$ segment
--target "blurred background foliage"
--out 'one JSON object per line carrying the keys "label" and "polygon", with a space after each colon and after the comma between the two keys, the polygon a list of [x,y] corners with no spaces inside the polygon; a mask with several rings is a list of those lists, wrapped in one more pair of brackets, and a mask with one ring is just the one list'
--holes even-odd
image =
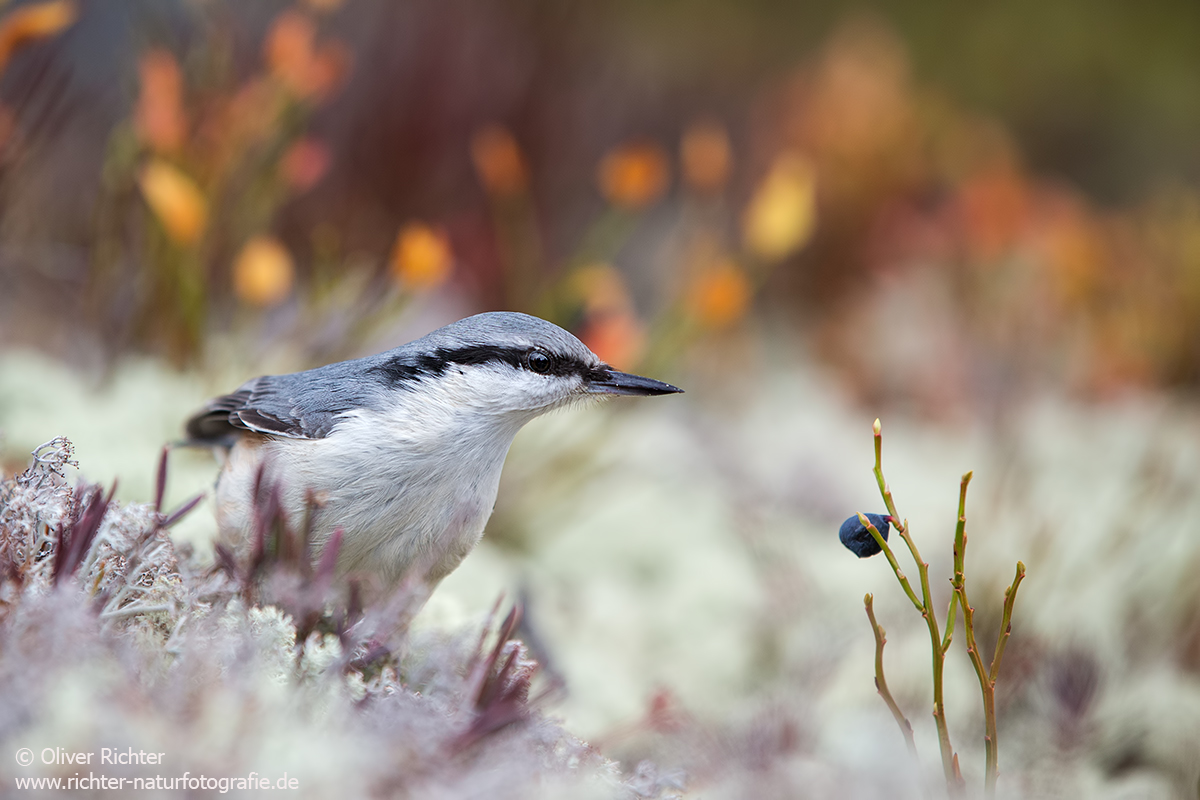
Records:
{"label": "blurred background foliage", "polygon": [[[872,768],[886,787],[905,755],[870,682],[870,635],[858,603],[869,589],[891,634],[889,680],[907,709],[927,705],[928,653],[906,619],[890,617],[886,582],[836,545],[836,523],[872,499],[869,420],[899,418],[890,473],[935,572],[949,565],[922,536],[948,533],[958,475],[974,466],[985,534],[972,541],[980,618],[993,625],[1016,558],[1030,564],[1001,688],[1001,760],[1034,784],[1086,797],[1105,780],[1149,768],[1162,796],[1186,797],[1200,775],[1200,626],[1195,592],[1200,348],[1200,4],[1071,0],[963,5],[915,0],[813,4],[777,0],[568,3],[557,0],[392,0],[9,2],[0,9],[0,412],[10,473],[36,442],[62,432],[76,440],[85,469],[120,474],[125,497],[148,499],[154,454],[198,402],[260,372],[296,369],[392,347],[470,312],[501,308],[533,312],[567,326],[613,365],[674,381],[689,390],[675,405],[545,419],[517,439],[486,540],[437,593],[425,615],[450,620],[446,597],[485,610],[501,588],[530,587],[528,636],[547,668],[576,688],[562,706],[572,728],[629,765],[648,755],[716,782],[727,768],[773,787],[763,766],[801,751],[808,765],[778,785],[809,785],[811,775],[859,776],[865,719],[877,721],[883,756]],[[970,773],[978,724],[967,662],[947,664],[953,730]],[[210,485],[214,467],[174,454],[172,469]],[[213,531],[196,513],[196,540]]]}
{"label": "blurred background foliage", "polygon": [[[301,344],[311,362],[358,353],[413,300],[439,296],[464,312],[499,307],[532,311],[566,324],[620,367],[662,368],[698,340],[726,342],[763,315],[812,335],[816,350],[870,400],[910,401],[935,414],[1049,378],[1089,395],[1145,385],[1193,388],[1200,379],[1200,150],[1197,143],[1200,10],[1188,3],[1015,3],[968,10],[948,4],[885,2],[868,5],[754,3],[344,2],[262,3],[248,8],[216,2],[20,5],[4,21],[10,44],[0,95],[4,111],[0,231],[4,338],[93,363],[129,350],[164,354],[179,365],[202,362],[210,333],[255,331]],[[35,35],[18,29],[34,12],[48,18]],[[894,337],[892,319],[913,330]]]}

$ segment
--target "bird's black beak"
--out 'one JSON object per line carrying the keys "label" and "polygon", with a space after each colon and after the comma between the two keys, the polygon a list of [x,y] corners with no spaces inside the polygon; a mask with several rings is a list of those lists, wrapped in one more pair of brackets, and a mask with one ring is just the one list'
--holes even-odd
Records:
{"label": "bird's black beak", "polygon": [[674,386],[657,380],[617,371],[608,368],[600,371],[588,379],[586,391],[590,394],[611,395],[652,396],[679,393],[684,391]]}

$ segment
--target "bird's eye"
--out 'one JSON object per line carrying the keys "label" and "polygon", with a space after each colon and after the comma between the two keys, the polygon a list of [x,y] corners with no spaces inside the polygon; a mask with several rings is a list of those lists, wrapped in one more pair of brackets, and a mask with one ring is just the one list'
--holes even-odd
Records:
{"label": "bird's eye", "polygon": [[545,374],[550,371],[552,365],[552,361],[549,355],[542,351],[538,350],[533,350],[527,356],[526,361],[528,368],[534,372],[541,374]]}

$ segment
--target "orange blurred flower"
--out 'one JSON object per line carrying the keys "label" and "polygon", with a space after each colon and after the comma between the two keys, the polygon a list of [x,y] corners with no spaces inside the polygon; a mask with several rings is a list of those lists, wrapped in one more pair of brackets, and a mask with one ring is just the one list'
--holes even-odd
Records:
{"label": "orange blurred flower", "polygon": [[295,189],[302,192],[311,188],[326,174],[331,158],[329,149],[319,140],[306,136],[292,144],[284,154],[281,164],[282,174],[289,185]]}
{"label": "orange blurred flower", "polygon": [[752,290],[748,275],[734,262],[726,262],[699,275],[688,290],[686,297],[687,308],[702,326],[715,329],[727,327],[739,320],[747,313],[752,296]]}
{"label": "orange blurred flower", "polygon": [[1082,202],[1074,197],[1048,193],[1039,204],[1038,222],[1040,245],[1059,294],[1067,300],[1078,301],[1086,298],[1099,281],[1106,264],[1109,252],[1102,225]]}
{"label": "orange blurred flower", "polygon": [[453,265],[453,254],[445,232],[437,231],[425,223],[411,222],[401,228],[396,240],[391,259],[391,269],[393,277],[404,286],[420,291],[435,288],[447,280]]}
{"label": "orange blurred flower", "polygon": [[76,4],[68,0],[53,0],[46,2],[27,4],[15,9],[0,21],[0,70],[3,70],[16,50],[34,41],[52,36],[62,31],[76,20],[78,11]]}
{"label": "orange blurred flower", "polygon": [[767,175],[758,186],[743,215],[743,238],[748,249],[756,256],[768,262],[778,261],[801,249],[813,237],[816,221],[816,175],[814,166],[807,158],[795,153],[785,153],[775,159]]}
{"label": "orange blurred flower", "polygon": [[278,304],[286,298],[292,289],[295,271],[292,257],[284,245],[275,237],[260,235],[252,238],[245,244],[235,260],[233,270],[233,287],[238,298],[248,304],[260,307],[270,307]]}
{"label": "orange blurred flower", "polygon": [[621,146],[609,152],[602,160],[598,168],[597,177],[601,193],[607,200],[615,205],[635,210],[640,209],[658,200],[666,190],[670,175],[668,158],[662,148],[652,143],[634,143]]}
{"label": "orange blurred flower", "polygon": [[916,135],[915,101],[911,86],[908,58],[903,44],[891,30],[870,18],[858,17],[840,28],[827,43],[813,75],[805,76],[798,87],[808,100],[794,109],[791,125],[801,139],[825,164],[827,160],[836,161],[842,168],[889,172],[902,166],[906,151],[921,145],[912,138]]}
{"label": "orange blurred flower", "polygon": [[638,319],[626,284],[619,271],[609,264],[599,263],[581,267],[574,272],[568,282],[568,290],[582,303],[585,318],[580,339],[606,363],[624,367],[632,367],[638,362],[645,348],[646,332],[643,323]]}
{"label": "orange blurred flower", "polygon": [[700,193],[716,193],[726,185],[731,169],[731,148],[727,132],[719,122],[708,120],[695,123],[684,132],[681,147],[681,156],[684,179],[691,188]]}
{"label": "orange blurred flower", "polygon": [[135,127],[139,138],[153,149],[161,153],[172,153],[177,151],[183,143],[186,125],[182,101],[183,85],[181,72],[173,55],[164,49],[153,49],[142,56],[139,62],[141,90],[135,111]]}
{"label": "orange blurred flower", "polygon": [[632,368],[637,364],[645,349],[646,339],[645,329],[640,320],[629,311],[614,313],[606,313],[589,318],[585,323],[580,338],[602,361],[613,366],[624,369]]}
{"label": "orange blurred flower", "polygon": [[276,17],[267,34],[264,44],[265,57],[270,71],[287,89],[300,98],[322,99],[342,81],[349,68],[349,53],[341,43],[331,43],[316,47],[316,26],[311,17],[299,11],[287,10]]}
{"label": "orange blurred flower", "polygon": [[475,133],[471,141],[471,154],[474,165],[482,183],[487,191],[497,196],[511,196],[522,192],[526,187],[528,179],[527,170],[522,152],[510,131],[502,126],[493,124],[485,127]]}
{"label": "orange blurred flower", "polygon": [[967,247],[973,257],[985,261],[995,260],[1014,246],[1029,222],[1030,192],[1026,181],[1011,165],[1001,165],[984,170],[968,179],[958,192]]}
{"label": "orange blurred flower", "polygon": [[139,185],[148,205],[170,238],[179,244],[194,244],[203,233],[207,223],[208,211],[206,198],[195,182],[178,168],[161,159],[155,158],[143,167],[139,175]]}

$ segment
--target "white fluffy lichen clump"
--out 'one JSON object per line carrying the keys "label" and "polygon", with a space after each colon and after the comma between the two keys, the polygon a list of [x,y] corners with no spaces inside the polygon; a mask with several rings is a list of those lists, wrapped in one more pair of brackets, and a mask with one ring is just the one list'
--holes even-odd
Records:
{"label": "white fluffy lichen clump", "polygon": [[61,436],[33,450],[33,464],[25,472],[0,485],[0,596],[5,612],[19,606],[26,597],[45,596],[72,571],[75,583],[97,602],[102,619],[124,619],[127,625],[169,636],[189,605],[174,548],[163,524],[168,520],[151,506],[133,504],[118,508],[99,486],[70,487],[63,478],[66,467],[75,466],[72,443]]}
{"label": "white fluffy lichen clump", "polygon": [[[332,590],[328,575],[279,558],[202,570],[175,549],[164,527],[173,520],[152,505],[117,505],[96,486],[69,486],[63,475],[72,458],[71,443],[61,437],[37,449],[29,470],[0,484],[0,697],[0,750],[34,753],[32,765],[6,763],[6,780],[55,777],[63,782],[101,775],[130,789],[148,786],[186,788],[239,789],[252,780],[282,780],[302,796],[591,797],[662,797],[675,793],[672,782],[623,777],[614,764],[540,714],[530,698],[537,666],[515,638],[516,612],[484,635],[412,635],[402,621],[412,616],[403,594],[359,609]],[[57,756],[61,752],[93,754],[83,765]],[[150,758],[114,759],[113,753],[158,754]]]}

